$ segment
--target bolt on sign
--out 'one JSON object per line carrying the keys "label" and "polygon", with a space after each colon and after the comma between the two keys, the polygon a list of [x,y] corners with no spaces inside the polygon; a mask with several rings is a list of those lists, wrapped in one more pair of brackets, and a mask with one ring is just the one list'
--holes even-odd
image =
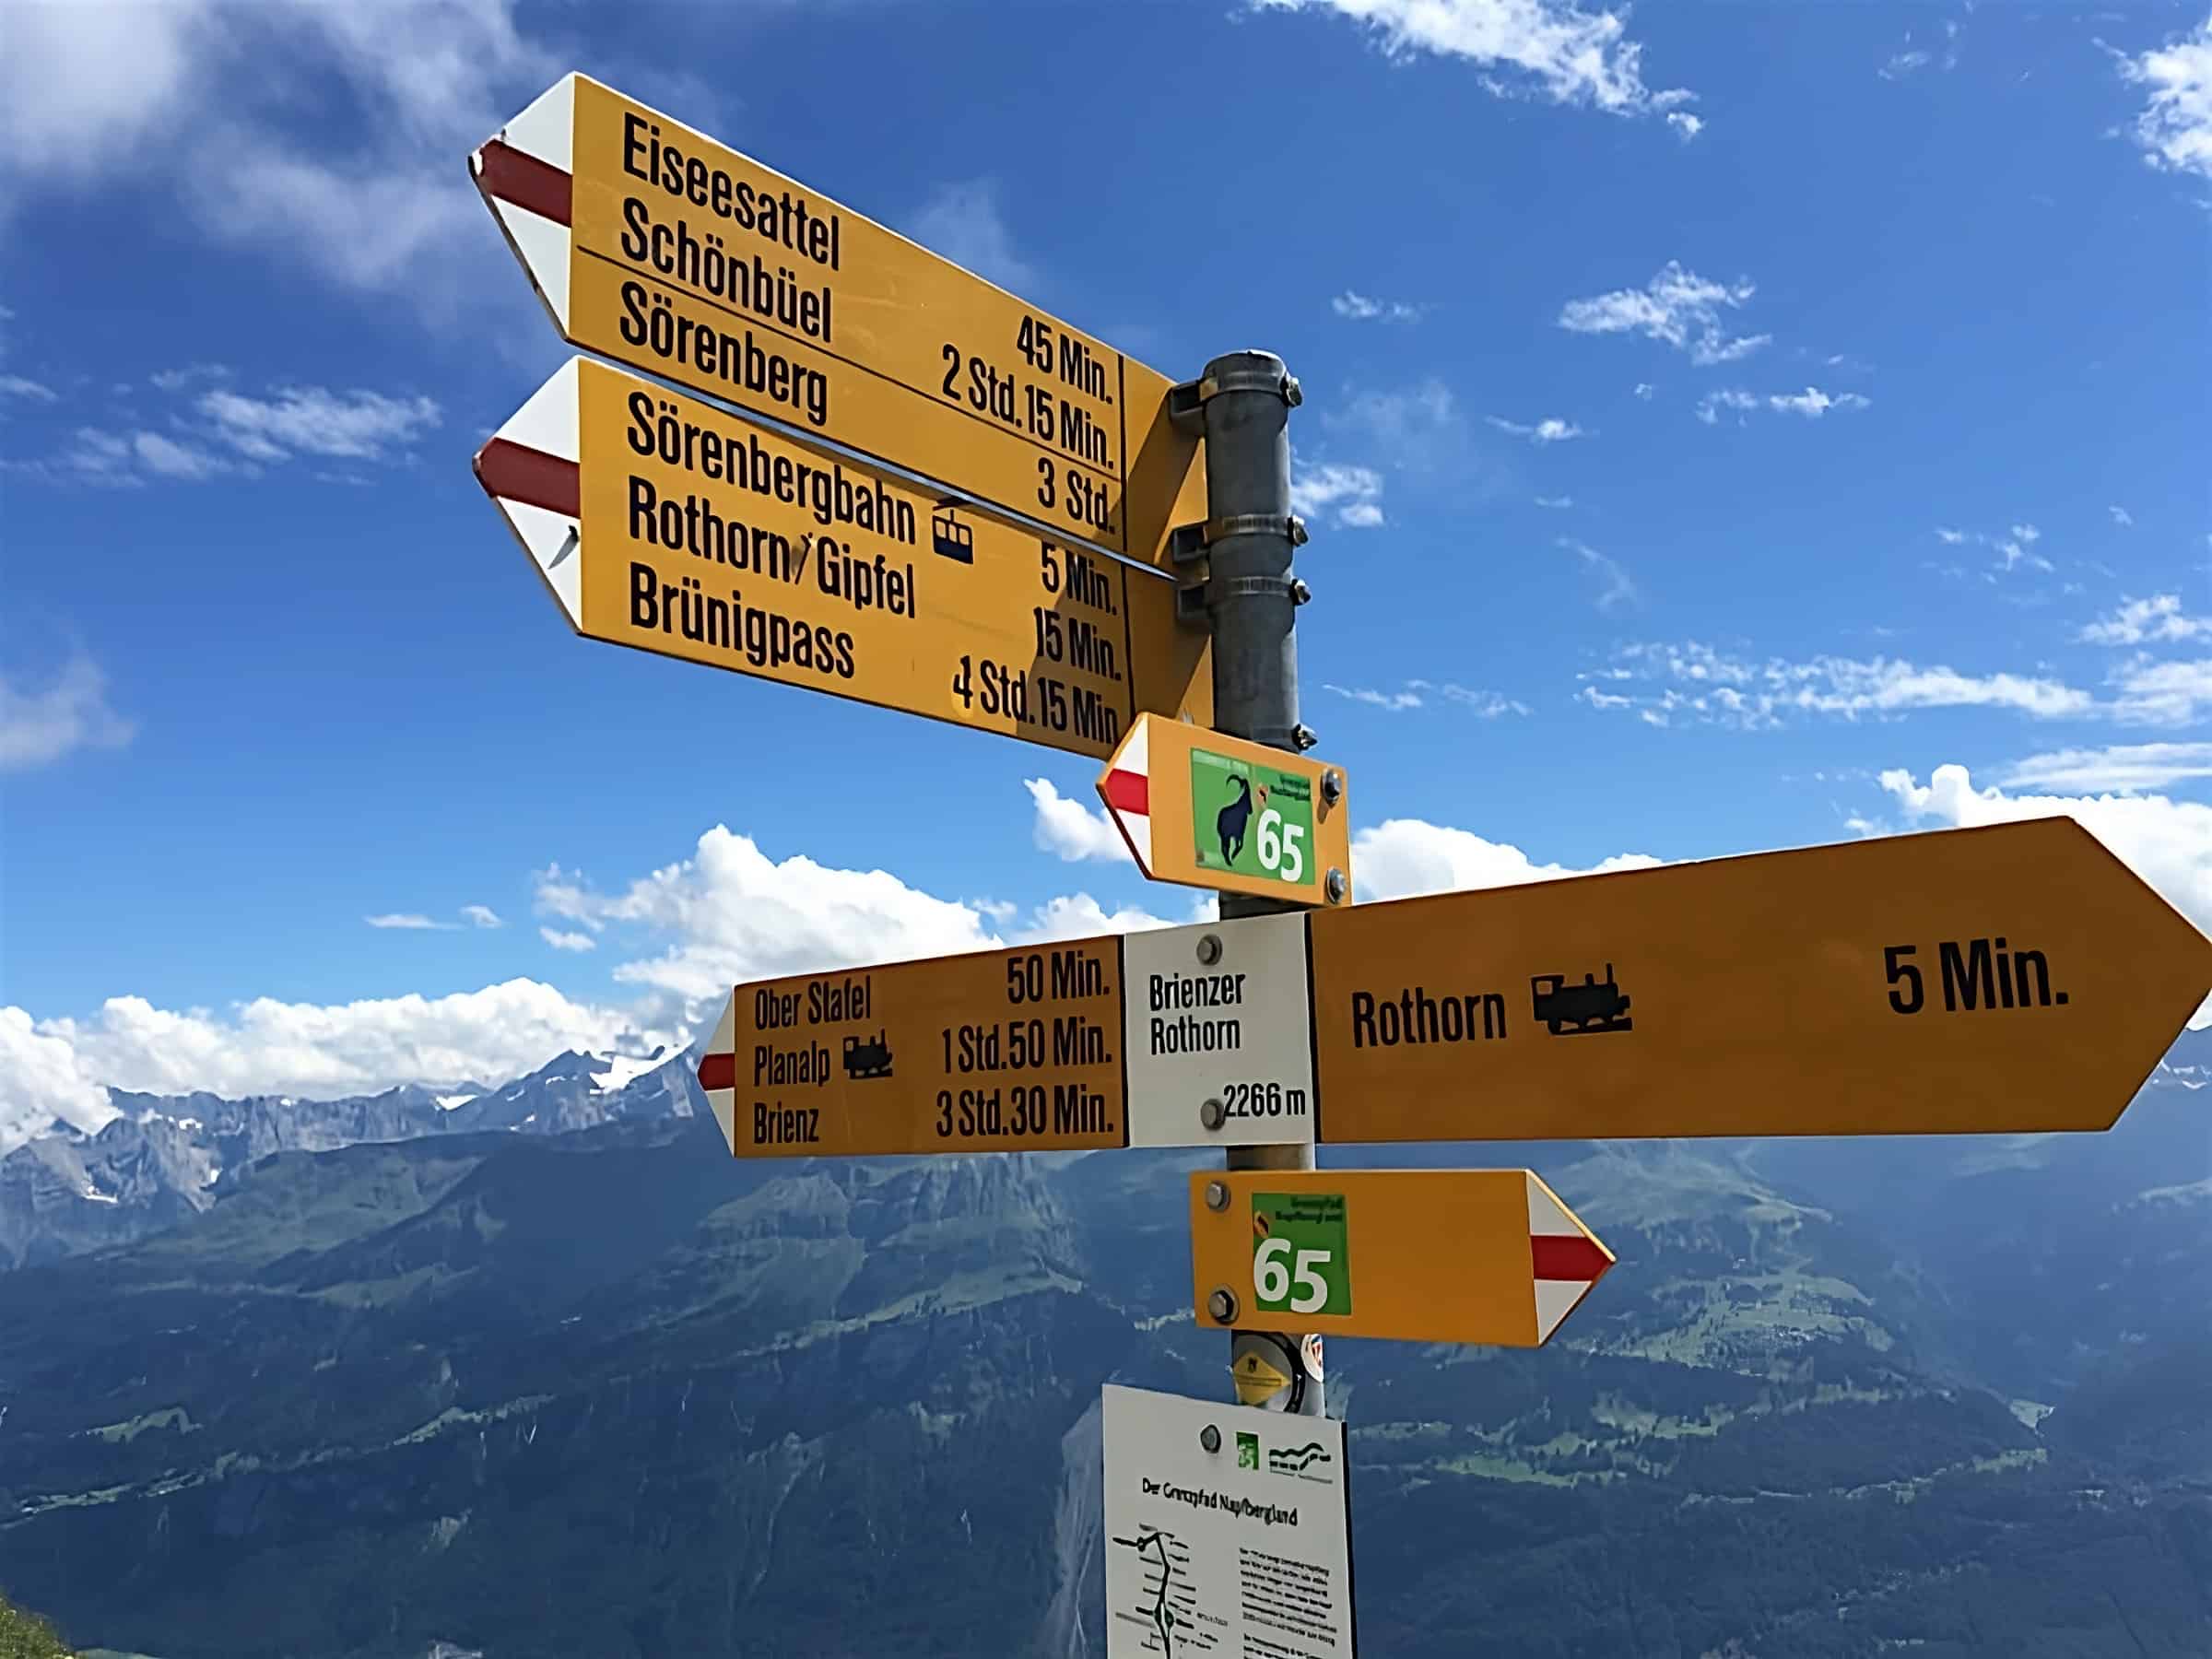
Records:
{"label": "bolt on sign", "polygon": [[866,453],[1165,572],[1169,528],[1205,518],[1205,483],[1195,439],[1174,433],[1167,418],[1168,379],[847,207],[582,75],[565,76],[471,157],[471,176],[566,341]]}
{"label": "bolt on sign", "polygon": [[572,358],[482,449],[475,467],[576,632],[605,641],[1095,757],[1110,753],[1141,712],[1161,709],[1211,718],[1210,638],[1175,623],[1173,582],[1097,552],[983,517],[862,463],[823,455],[754,421],[588,359]]}
{"label": "bolt on sign", "polygon": [[2108,1129],[2212,987],[2212,944],[2070,818],[1924,833],[1308,913],[1321,1140],[1327,1142],[2001,1133]]}
{"label": "bolt on sign", "polygon": [[1199,1324],[1209,1327],[1528,1347],[1543,1346],[1616,1259],[1538,1176],[1528,1171],[1383,1171],[1194,1172],[1189,1178],[1194,1303]]}
{"label": "bolt on sign", "polygon": [[1343,770],[1174,718],[1137,719],[1097,780],[1098,794],[1144,873],[1151,879],[1267,897],[1315,906],[1349,902],[1351,898],[1348,784]]}

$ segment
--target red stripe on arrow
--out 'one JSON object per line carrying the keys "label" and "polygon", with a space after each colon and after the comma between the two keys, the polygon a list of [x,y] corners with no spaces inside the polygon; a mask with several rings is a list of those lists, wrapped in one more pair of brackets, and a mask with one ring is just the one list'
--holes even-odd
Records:
{"label": "red stripe on arrow", "polygon": [[1603,1250],[1594,1241],[1583,1236],[1540,1235],[1531,1237],[1534,1277],[1540,1280],[1571,1280],[1596,1282],[1612,1265]]}
{"label": "red stripe on arrow", "polygon": [[486,194],[567,227],[571,225],[573,182],[571,175],[495,139],[481,147],[477,159],[478,182]]}
{"label": "red stripe on arrow", "polygon": [[1105,780],[1104,797],[1108,806],[1114,810],[1136,816],[1148,816],[1148,778],[1144,774],[1117,770],[1109,771]]}
{"label": "red stripe on arrow", "polygon": [[487,491],[496,497],[515,500],[571,518],[580,517],[580,468],[577,462],[495,437],[481,450],[475,462],[475,473]]}
{"label": "red stripe on arrow", "polygon": [[734,1088],[735,1080],[735,1057],[734,1053],[707,1053],[701,1059],[699,1070],[699,1079],[702,1089],[714,1090]]}

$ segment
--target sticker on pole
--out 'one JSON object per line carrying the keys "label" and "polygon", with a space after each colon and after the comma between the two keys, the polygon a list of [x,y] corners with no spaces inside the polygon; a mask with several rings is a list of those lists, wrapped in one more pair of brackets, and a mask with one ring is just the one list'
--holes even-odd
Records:
{"label": "sticker on pole", "polygon": [[1265,1312],[1348,1316],[1352,1311],[1346,1194],[1340,1192],[1268,1193],[1253,1193],[1251,1207],[1253,1238],[1252,1286],[1255,1305]]}
{"label": "sticker on pole", "polygon": [[1279,1415],[1110,1384],[1102,1390],[1103,1520],[1106,1543],[1106,1659],[1349,1659],[1355,1651],[1344,1425],[1333,1419]]}
{"label": "sticker on pole", "polygon": [[1316,1139],[1304,916],[1292,912],[1126,934],[1124,944],[1124,1025],[1130,1147],[1310,1145]]}

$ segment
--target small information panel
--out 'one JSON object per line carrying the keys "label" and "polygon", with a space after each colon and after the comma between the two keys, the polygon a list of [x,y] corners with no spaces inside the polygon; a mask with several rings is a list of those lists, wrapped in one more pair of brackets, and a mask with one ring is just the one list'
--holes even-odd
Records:
{"label": "small information panel", "polygon": [[1102,1391],[1104,1526],[1106,1537],[1107,1659],[1350,1659],[1356,1651],[1351,1591],[1346,1436],[1342,1423],[1109,1384]]}
{"label": "small information panel", "polygon": [[[1124,1042],[1131,1115],[1128,1144],[1139,1147],[1312,1144],[1316,1138],[1304,915],[1286,913],[1132,933],[1124,936]],[[1218,1129],[1206,1127],[1208,1100],[1219,1101]]]}
{"label": "small information panel", "polygon": [[1120,1048],[1120,941],[1108,937],[759,982],[737,988],[700,1065],[700,1081],[735,1156],[786,1157],[1096,1149],[1125,1144]]}

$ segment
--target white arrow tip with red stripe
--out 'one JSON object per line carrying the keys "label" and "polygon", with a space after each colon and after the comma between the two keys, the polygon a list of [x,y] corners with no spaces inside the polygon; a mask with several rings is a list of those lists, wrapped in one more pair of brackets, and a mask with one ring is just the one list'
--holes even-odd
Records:
{"label": "white arrow tip with red stripe", "polygon": [[1140,868],[1150,874],[1152,848],[1149,801],[1148,753],[1148,719],[1141,718],[1135,723],[1099,780],[1098,788],[1103,803]]}
{"label": "white arrow tip with red stripe", "polygon": [[469,158],[471,173],[508,241],[565,336],[569,317],[575,88],[577,75],[565,75]]}
{"label": "white arrow tip with red stripe", "polygon": [[735,993],[732,993],[703,1053],[699,1069],[700,1081],[715,1118],[734,1153],[735,1149]]}
{"label": "white arrow tip with red stripe", "polygon": [[1541,1346],[1616,1261],[1612,1253],[1596,1239],[1536,1175],[1525,1173],[1536,1321],[1536,1345]]}
{"label": "white arrow tip with red stripe", "polygon": [[571,358],[499,430],[477,455],[474,471],[530,556],[572,628],[581,630],[580,408],[580,359]]}

